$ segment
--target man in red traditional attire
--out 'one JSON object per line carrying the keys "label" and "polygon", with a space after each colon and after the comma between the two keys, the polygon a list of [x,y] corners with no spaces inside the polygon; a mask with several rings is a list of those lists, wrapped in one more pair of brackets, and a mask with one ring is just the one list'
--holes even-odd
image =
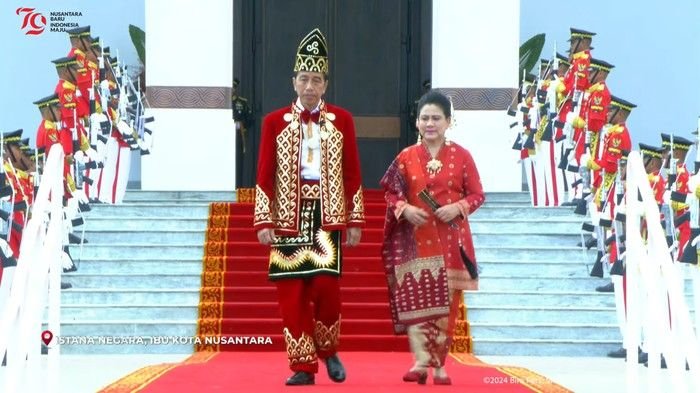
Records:
{"label": "man in red traditional attire", "polygon": [[340,321],[341,230],[346,230],[347,246],[353,246],[359,243],[364,222],[364,208],[358,152],[352,116],[348,111],[325,102],[322,98],[328,85],[328,55],[325,37],[315,28],[301,42],[297,51],[292,82],[298,98],[288,106],[269,113],[263,121],[258,163],[254,224],[259,243],[271,245],[269,277],[276,284],[290,369],[295,373],[286,381],[286,385],[312,385],[318,370],[318,358],[325,362],[329,377],[336,382],[345,381],[345,370],[337,355]]}

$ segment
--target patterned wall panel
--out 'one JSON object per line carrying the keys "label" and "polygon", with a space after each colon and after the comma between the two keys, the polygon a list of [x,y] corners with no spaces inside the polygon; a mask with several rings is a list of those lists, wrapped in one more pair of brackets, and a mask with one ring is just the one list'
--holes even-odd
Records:
{"label": "patterned wall panel", "polygon": [[214,87],[192,86],[149,86],[147,90],[147,98],[151,108],[158,108],[201,109],[229,109],[231,106],[230,101],[232,92],[230,87]]}
{"label": "patterned wall panel", "polygon": [[506,110],[511,103],[517,91],[515,88],[435,88],[450,97],[452,97],[453,104],[455,110]]}

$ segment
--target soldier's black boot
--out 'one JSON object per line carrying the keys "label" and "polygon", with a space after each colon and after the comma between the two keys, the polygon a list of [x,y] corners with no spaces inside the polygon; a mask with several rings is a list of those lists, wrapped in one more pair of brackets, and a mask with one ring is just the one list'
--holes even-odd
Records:
{"label": "soldier's black boot", "polygon": [[[596,287],[596,289],[595,289],[597,292],[608,293],[614,292],[614,285],[612,282],[608,283],[608,284]],[[626,356],[621,356],[623,357],[627,356],[625,355]]]}
{"label": "soldier's black boot", "polygon": [[627,354],[627,353],[626,349],[621,347],[621,348],[618,349],[613,351],[608,352],[607,356],[613,358],[626,358]]}

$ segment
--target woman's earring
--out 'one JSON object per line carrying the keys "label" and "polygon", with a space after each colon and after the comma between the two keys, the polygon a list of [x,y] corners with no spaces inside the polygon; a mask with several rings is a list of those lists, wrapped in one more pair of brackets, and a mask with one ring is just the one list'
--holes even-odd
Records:
{"label": "woman's earring", "polygon": [[420,132],[418,132],[417,141],[417,143],[415,144],[420,145],[422,142],[422,136]]}
{"label": "woman's earring", "polygon": [[451,95],[449,98],[450,102],[451,121],[450,124],[449,128],[451,128],[451,129],[457,126],[456,118],[456,114],[454,108],[454,107]]}

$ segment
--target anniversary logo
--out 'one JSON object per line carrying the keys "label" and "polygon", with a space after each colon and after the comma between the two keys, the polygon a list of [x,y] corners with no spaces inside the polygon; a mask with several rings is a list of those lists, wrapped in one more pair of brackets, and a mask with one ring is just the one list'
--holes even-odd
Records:
{"label": "anniversary logo", "polygon": [[64,32],[69,29],[75,28],[80,26],[80,22],[79,18],[83,16],[82,11],[70,10],[57,10],[48,12],[48,19],[46,13],[38,11],[36,8],[28,7],[18,7],[15,12],[21,19],[20,30],[24,31],[26,35],[39,35],[46,31],[53,32]]}

